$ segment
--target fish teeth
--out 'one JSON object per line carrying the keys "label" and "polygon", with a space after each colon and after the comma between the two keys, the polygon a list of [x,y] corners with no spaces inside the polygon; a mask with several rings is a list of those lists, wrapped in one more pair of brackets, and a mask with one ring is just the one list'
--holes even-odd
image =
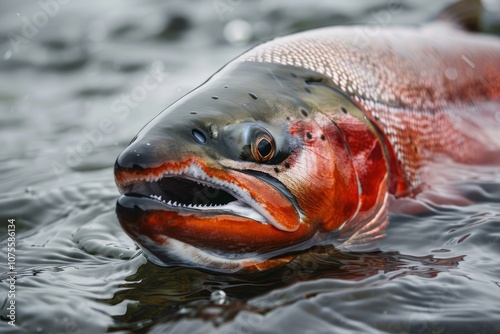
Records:
{"label": "fish teeth", "polygon": [[143,178],[138,178],[130,179],[129,182],[143,181],[150,182],[156,182],[164,176],[164,174],[157,175],[153,174],[149,174]]}
{"label": "fish teeth", "polygon": [[153,198],[157,200],[162,201],[162,197],[160,194],[160,196],[152,194],[151,193],[150,198]]}
{"label": "fish teeth", "polygon": [[231,203],[232,204],[209,203],[183,203],[168,199],[158,195],[151,194],[150,197],[168,206],[182,208],[197,210],[223,210],[232,211],[235,204],[237,209],[241,211],[240,206],[245,205],[245,214],[249,214],[254,211],[256,216],[260,217],[258,220],[262,222],[266,222],[266,218],[269,214],[253,200],[248,192],[240,188],[232,182],[218,179],[207,175],[204,169],[196,163],[192,162],[187,167],[175,166],[171,169],[166,169],[159,173],[151,173],[142,177],[134,176],[127,180],[129,182],[143,181],[156,182],[165,177],[171,177],[179,175],[186,177],[200,185],[216,189],[222,189],[231,193],[237,198],[237,204]]}

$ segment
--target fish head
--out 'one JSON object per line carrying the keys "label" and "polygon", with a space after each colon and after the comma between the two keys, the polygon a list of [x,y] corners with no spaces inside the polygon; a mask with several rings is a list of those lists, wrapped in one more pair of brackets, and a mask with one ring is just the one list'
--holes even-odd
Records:
{"label": "fish head", "polygon": [[117,202],[117,214],[122,227],[141,246],[148,260],[162,266],[191,266],[218,272],[230,272],[268,269],[290,261],[293,253],[314,246],[325,232],[333,232],[352,218],[358,210],[360,199],[359,181],[348,145],[338,123],[324,113],[326,107],[330,113],[342,114],[342,107],[357,112],[355,105],[345,102],[346,97],[322,84],[327,79],[316,73],[299,68],[280,65],[243,62],[224,69],[199,87],[166,109],[142,129],[130,144],[117,158],[115,166],[115,180],[121,195]]}

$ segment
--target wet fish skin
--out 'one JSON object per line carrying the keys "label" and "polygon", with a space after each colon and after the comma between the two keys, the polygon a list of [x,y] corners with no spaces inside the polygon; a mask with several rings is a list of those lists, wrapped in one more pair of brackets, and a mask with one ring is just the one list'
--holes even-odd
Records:
{"label": "wet fish skin", "polygon": [[[421,171],[436,155],[442,153],[460,162],[484,161],[485,146],[497,147],[496,133],[478,138],[478,132],[469,137],[467,129],[456,129],[456,123],[465,121],[473,123],[466,115],[471,109],[480,110],[482,104],[500,100],[499,81],[500,45],[497,37],[475,34],[459,29],[449,22],[437,22],[417,29],[401,27],[382,30],[367,44],[358,44],[356,38],[356,28],[348,27],[328,28],[292,35],[259,46],[240,58],[246,61],[284,63],[309,69],[323,74],[332,79],[333,85],[350,95],[365,113],[374,120],[388,138],[398,157],[411,187],[417,187],[421,180]],[[461,150],[454,149],[460,143]]]}
{"label": "wet fish skin", "polygon": [[[230,65],[197,90],[174,104],[140,132],[137,138],[118,158],[115,171],[117,183],[122,193],[130,195],[119,198],[117,213],[126,231],[136,239],[147,237],[156,242],[140,241],[141,245],[149,243],[149,258],[160,264],[186,264],[186,259],[173,259],[172,251],[158,251],[158,244],[164,245],[171,240],[180,240],[189,245],[210,250],[210,255],[221,257],[229,253],[232,259],[227,266],[241,269],[259,265],[264,259],[293,250],[309,247],[344,223],[345,232],[335,231],[340,239],[349,239],[355,226],[363,224],[373,216],[369,212],[379,213],[378,206],[385,205],[387,164],[380,143],[372,125],[345,94],[329,86],[327,77],[303,69],[274,64],[263,64],[244,62]],[[200,212],[189,208],[182,208],[181,212],[165,209],[156,199],[129,196],[135,192],[145,192],[143,183],[138,187],[134,179],[153,179],[177,168],[176,173],[193,162],[216,180],[228,180],[250,194],[252,198],[259,201],[279,225],[259,222],[248,218],[211,211]],[[237,144],[236,136],[250,126],[257,126],[271,133],[277,146],[275,157],[265,164],[241,159],[242,147]],[[366,145],[358,145],[350,151],[341,128],[345,124],[351,127],[352,132],[364,137]],[[354,169],[361,162],[373,161],[370,180]],[[375,152],[372,157],[353,162],[351,154],[355,153],[361,158],[366,147]],[[361,181],[375,184],[375,193],[366,191],[360,196]],[[331,119],[322,112],[326,108],[336,108],[337,119]],[[201,144],[192,131],[197,130],[206,140]],[[210,264],[210,269],[227,270],[222,268]],[[375,223],[381,226],[387,222],[383,219]],[[255,87],[254,82],[266,83]],[[356,221],[352,224],[345,224],[348,220]],[[322,187],[310,187],[320,183]],[[381,172],[376,175],[378,165]]]}
{"label": "wet fish skin", "polygon": [[[188,265],[215,271],[230,272],[268,269],[292,260],[290,253],[321,244],[331,244],[344,249],[364,249],[383,236],[387,220],[387,194],[402,196],[417,191],[424,181],[428,167],[436,159],[446,157],[462,163],[484,163],[498,155],[500,146],[494,112],[500,105],[500,43],[497,38],[468,33],[449,23],[440,22],[420,28],[390,28],[383,30],[366,45],[356,43],[356,27],[340,27],[320,29],[284,37],[258,46],[231,63],[201,86],[168,108],[141,131],[136,140],[118,157],[115,169],[116,182],[123,195],[117,202],[117,215],[126,232],[139,243],[150,260],[160,265]],[[231,196],[240,206],[215,209],[186,207],[163,203],[148,194],[162,195],[166,198],[189,204],[198,201],[226,203]],[[260,162],[258,144],[263,138],[270,138],[271,158]]]}

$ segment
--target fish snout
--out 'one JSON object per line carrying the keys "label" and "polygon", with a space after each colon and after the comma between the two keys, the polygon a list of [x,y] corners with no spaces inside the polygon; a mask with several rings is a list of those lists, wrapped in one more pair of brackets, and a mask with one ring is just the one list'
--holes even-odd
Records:
{"label": "fish snout", "polygon": [[[181,129],[173,127],[159,129],[155,131],[149,131],[145,133],[139,133],[123,151],[118,157],[116,161],[116,167],[120,169],[149,169],[158,167],[166,162],[173,161],[180,161],[184,160],[188,153],[197,151],[197,144],[200,144],[190,129]],[[200,137],[205,135],[196,133]]]}
{"label": "fish snout", "polygon": [[182,138],[182,133],[177,133],[173,131],[157,131],[143,134],[139,133],[131,142],[120,154],[117,158],[115,163],[114,170],[115,181],[121,193],[127,193],[135,189],[133,184],[139,181],[152,181],[161,178],[167,168],[179,169],[190,157],[196,150],[196,145],[193,145]]}
{"label": "fish snout", "polygon": [[145,169],[149,168],[156,163],[158,158],[153,145],[148,141],[137,141],[135,138],[120,154],[117,159],[115,165],[115,169]]}

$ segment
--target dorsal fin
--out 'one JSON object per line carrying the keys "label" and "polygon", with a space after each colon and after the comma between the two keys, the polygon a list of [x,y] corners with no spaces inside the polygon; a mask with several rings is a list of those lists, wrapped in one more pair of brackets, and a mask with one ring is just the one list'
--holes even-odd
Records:
{"label": "dorsal fin", "polygon": [[437,18],[438,20],[445,21],[452,23],[462,29],[470,31],[481,31],[481,17],[483,10],[481,0],[459,0],[459,1],[445,8]]}

